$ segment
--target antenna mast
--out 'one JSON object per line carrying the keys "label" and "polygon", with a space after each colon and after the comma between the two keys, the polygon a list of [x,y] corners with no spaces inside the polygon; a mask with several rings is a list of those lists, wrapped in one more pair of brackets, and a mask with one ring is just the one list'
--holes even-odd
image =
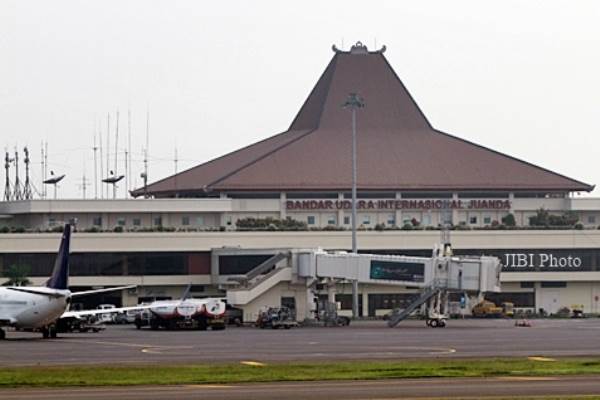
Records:
{"label": "antenna mast", "polygon": [[8,150],[5,153],[5,172],[6,178],[5,182],[4,199],[6,201],[10,201],[11,199],[11,191],[9,173],[11,159],[10,159]]}
{"label": "antenna mast", "polygon": [[[45,144],[44,157],[44,164],[43,181],[47,180],[48,170],[48,143],[46,140]],[[45,188],[43,189],[44,193],[44,198],[47,198],[47,188],[43,185],[41,185]]]}
{"label": "antenna mast", "polygon": [[82,190],[82,197],[85,201],[86,197],[86,191],[88,184],[89,186],[88,181],[86,177],[86,166],[85,159],[84,157],[83,164],[83,173],[82,180],[80,185],[78,185]]}
{"label": "antenna mast", "polygon": [[174,175],[175,193],[175,197],[179,197],[178,194],[177,190],[178,188],[177,182],[178,162],[178,156],[177,147],[175,147],[174,154]]}
{"label": "antenna mast", "polygon": [[[42,140],[41,145],[41,176],[42,182],[44,179],[44,144]],[[44,185],[42,184],[41,188],[42,188],[40,193],[39,193],[41,198],[43,199],[44,197]]]}
{"label": "antenna mast", "polygon": [[[99,148],[100,155],[99,153],[100,159],[100,174],[102,177],[104,169],[103,160],[103,152],[102,139],[101,124],[101,120],[98,126]],[[101,187],[101,198],[104,198],[104,191]]]}
{"label": "antenna mast", "polygon": [[[118,169],[117,171],[118,165],[118,139],[119,129],[118,131],[119,123],[119,112],[117,109],[116,116],[116,121],[115,142],[115,150],[114,171],[114,175],[118,177]],[[116,189],[117,191],[116,185],[113,185],[113,199],[117,198],[116,197]]]}
{"label": "antenna mast", "polygon": [[94,171],[94,198],[96,199],[98,198],[97,183],[97,152],[98,148],[96,142],[96,126],[94,127],[93,138],[93,147]]}
{"label": "antenna mast", "polygon": [[147,186],[148,174],[148,164],[149,142],[149,110],[147,110],[146,139],[146,145],[144,153],[144,171],[142,176],[144,184],[144,198],[148,198]]}
{"label": "antenna mast", "polygon": [[26,176],[25,181],[23,193],[23,199],[27,200],[31,200],[33,196],[32,197],[32,193],[29,172],[29,166],[30,162],[29,151],[27,146],[25,146],[23,151],[25,156],[24,160],[26,172]]}
{"label": "antenna mast", "polygon": [[[106,153],[106,173],[107,179],[110,175],[109,171],[110,167],[110,160],[109,156],[110,152],[110,115],[108,112],[107,117],[107,132]],[[106,198],[109,198],[109,189],[107,185],[106,190]]]}
{"label": "antenna mast", "polygon": [[15,166],[15,177],[14,190],[13,197],[14,195],[14,200],[22,200],[21,183],[20,185],[19,175],[18,152],[16,146],[15,149],[15,156],[14,160]]}
{"label": "antenna mast", "polygon": [[128,142],[126,156],[126,198],[131,190],[131,183],[132,185],[131,178],[131,112],[128,108]]}

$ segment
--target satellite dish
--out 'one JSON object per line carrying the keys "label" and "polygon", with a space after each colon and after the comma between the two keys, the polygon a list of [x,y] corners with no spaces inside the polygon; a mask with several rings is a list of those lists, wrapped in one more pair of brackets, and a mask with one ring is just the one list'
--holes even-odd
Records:
{"label": "satellite dish", "polygon": [[53,184],[55,185],[62,180],[65,176],[64,174],[59,176],[54,176],[54,174],[52,170],[51,173],[52,177],[48,179],[43,181],[44,184]]}
{"label": "satellite dish", "polygon": [[102,180],[102,182],[111,184],[115,184],[124,178],[124,175],[119,175],[121,176],[112,176]]}

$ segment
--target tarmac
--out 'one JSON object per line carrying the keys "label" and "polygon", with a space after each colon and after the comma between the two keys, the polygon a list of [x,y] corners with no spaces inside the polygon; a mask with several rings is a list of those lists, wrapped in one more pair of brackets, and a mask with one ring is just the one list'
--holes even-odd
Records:
{"label": "tarmac", "polygon": [[384,321],[366,321],[354,322],[348,327],[325,328],[321,327],[305,327],[283,330],[229,327],[224,331],[152,331],[148,329],[137,330],[131,325],[108,326],[105,331],[97,333],[62,334],[58,339],[42,339],[40,334],[20,332],[7,332],[7,340],[0,341],[0,366],[83,364],[242,362],[247,361],[283,362],[290,361],[365,360],[388,359],[519,357],[537,356],[552,357],[577,356],[600,356],[600,319],[562,320],[532,320],[533,327],[516,327],[513,320],[450,320],[446,328],[428,328],[423,321],[414,320],[404,321],[395,328],[388,328]]}
{"label": "tarmac", "polygon": [[290,382],[259,384],[155,386],[123,387],[62,388],[58,389],[9,389],[0,391],[3,400],[27,399],[36,400],[63,400],[84,398],[89,400],[132,399],[148,400],[163,399],[244,400],[252,399],[275,400],[285,399],[292,400],[321,398],[326,399],[409,399],[470,398],[474,399],[497,398],[511,398],[529,396],[586,396],[600,393],[600,376],[574,376],[572,377],[527,377],[493,378],[415,379],[372,381],[350,381]]}

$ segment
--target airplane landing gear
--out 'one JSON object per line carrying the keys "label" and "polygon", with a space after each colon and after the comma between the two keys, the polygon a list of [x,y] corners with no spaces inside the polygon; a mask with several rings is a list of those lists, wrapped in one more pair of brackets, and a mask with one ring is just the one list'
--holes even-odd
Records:
{"label": "airplane landing gear", "polygon": [[6,337],[6,332],[2,329],[0,329],[0,340],[4,340]]}
{"label": "airplane landing gear", "polygon": [[52,338],[56,338],[57,336],[57,330],[55,325],[49,325],[49,326],[42,328],[42,334],[44,339]]}

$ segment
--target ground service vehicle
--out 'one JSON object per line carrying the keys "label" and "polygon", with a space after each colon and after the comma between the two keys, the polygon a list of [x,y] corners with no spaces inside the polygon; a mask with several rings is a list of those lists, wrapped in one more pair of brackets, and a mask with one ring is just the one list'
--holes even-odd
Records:
{"label": "ground service vehicle", "polygon": [[257,326],[261,328],[261,329],[268,328],[276,329],[280,328],[289,329],[292,327],[298,326],[298,323],[296,322],[292,313],[288,307],[269,307],[266,311],[260,312],[257,321]]}
{"label": "ground service vehicle", "polygon": [[501,317],[503,312],[502,307],[498,307],[491,301],[484,300],[473,307],[472,312],[473,317],[478,317],[483,318],[488,317]]}
{"label": "ground service vehicle", "polygon": [[216,298],[211,298],[199,299],[189,298],[190,287],[189,285],[184,294],[180,300],[166,300],[156,301],[148,305],[138,307],[148,310],[145,312],[140,312],[136,317],[134,322],[137,329],[149,325],[151,329],[156,330],[160,328],[171,329],[175,329],[188,328],[192,329],[205,330],[209,327],[213,330],[222,330],[226,328],[225,317],[226,304],[222,299]]}
{"label": "ground service vehicle", "polygon": [[473,307],[472,312],[473,317],[478,317],[483,318],[487,317],[492,318],[499,318],[503,316],[508,317],[514,317],[514,304],[510,302],[503,302],[500,306],[496,306],[496,304],[490,301],[484,300]]}

